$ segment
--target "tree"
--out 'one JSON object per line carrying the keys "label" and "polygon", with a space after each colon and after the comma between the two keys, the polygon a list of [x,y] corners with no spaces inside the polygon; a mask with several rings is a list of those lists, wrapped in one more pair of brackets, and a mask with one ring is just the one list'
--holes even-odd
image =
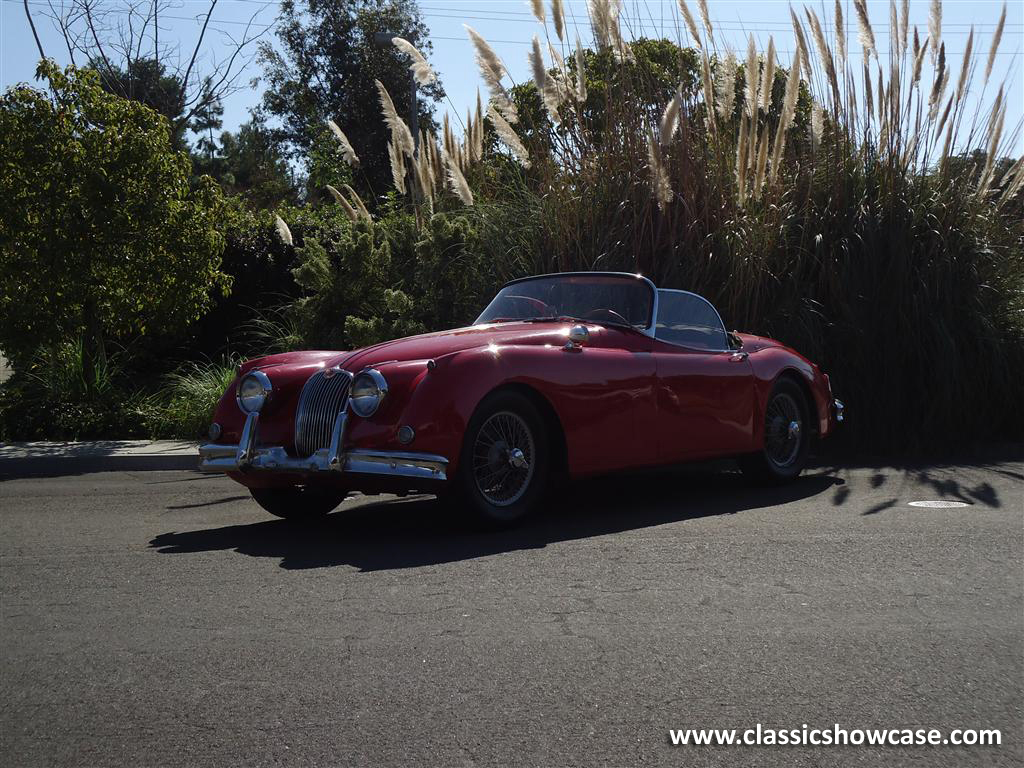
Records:
{"label": "tree", "polygon": [[[280,51],[264,43],[259,54],[264,66],[267,87],[260,110],[264,118],[277,118],[274,134],[291,156],[305,160],[323,138],[326,121],[333,118],[348,137],[361,161],[360,173],[355,174],[355,186],[375,198],[391,187],[387,145],[389,135],[382,120],[375,79],[385,84],[403,117],[407,119],[410,86],[409,59],[390,45],[377,45],[375,34],[404,37],[428,57],[431,50],[427,29],[413,0],[312,0],[301,6],[293,0],[284,0],[281,5],[281,21],[277,32]],[[443,97],[443,89],[436,83],[419,89],[418,108],[420,126],[433,128],[433,104]]]}
{"label": "tree", "polygon": [[[67,0],[58,4],[49,3],[39,13],[49,18],[61,34],[68,59],[73,66],[90,67],[96,70],[105,89],[121,97],[141,101],[168,118],[174,143],[183,142],[187,129],[201,130],[216,115],[223,98],[245,86],[238,82],[255,49],[255,43],[273,26],[258,23],[259,15],[268,6],[260,5],[247,20],[227,30],[212,16],[219,0],[208,0],[208,6],[195,16],[197,31],[194,45],[185,48],[161,38],[162,25],[169,18],[179,20],[180,5],[172,0],[128,0],[126,5],[105,5],[92,0]],[[38,37],[29,4],[24,4],[41,60],[48,57]],[[215,35],[218,39],[216,46],[211,42]]]}
{"label": "tree", "polygon": [[37,349],[82,336],[86,341],[86,357],[93,362],[104,359],[107,338],[125,339],[151,330],[162,331],[194,321],[209,303],[212,290],[226,287],[227,279],[218,269],[223,241],[217,229],[222,201],[217,184],[205,177],[192,186],[189,156],[171,149],[167,120],[146,106],[105,93],[95,72],[61,68],[44,60],[36,75],[49,83],[49,94],[21,85],[0,96],[0,343],[16,367],[27,362]]}
{"label": "tree", "polygon": [[278,145],[273,142],[265,129],[257,123],[249,122],[240,126],[237,132],[223,132],[220,136],[220,146],[209,155],[197,155],[194,159],[196,173],[206,173],[216,178],[227,194],[240,197],[252,208],[274,208],[282,204],[297,204],[298,195],[292,172]]}

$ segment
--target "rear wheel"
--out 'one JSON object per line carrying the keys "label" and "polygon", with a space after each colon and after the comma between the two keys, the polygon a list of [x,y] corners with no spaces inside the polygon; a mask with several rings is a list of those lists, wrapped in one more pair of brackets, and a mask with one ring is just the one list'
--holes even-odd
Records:
{"label": "rear wheel", "polygon": [[758,481],[772,483],[781,483],[795,479],[801,472],[806,464],[808,454],[810,433],[809,406],[800,386],[789,378],[783,378],[776,383],[768,400],[765,412],[764,439],[761,451],[741,458],[740,465],[745,474]]}
{"label": "rear wheel", "polygon": [[347,492],[332,489],[312,486],[294,486],[285,488],[250,488],[253,499],[265,510],[275,516],[291,520],[313,520],[322,518],[336,508],[346,498]]}
{"label": "rear wheel", "polygon": [[535,510],[543,497],[549,470],[549,447],[544,422],[533,403],[527,397],[515,392],[500,392],[486,398],[472,418],[465,436],[460,462],[458,488],[469,509],[479,520],[492,525],[507,525],[517,522]]}

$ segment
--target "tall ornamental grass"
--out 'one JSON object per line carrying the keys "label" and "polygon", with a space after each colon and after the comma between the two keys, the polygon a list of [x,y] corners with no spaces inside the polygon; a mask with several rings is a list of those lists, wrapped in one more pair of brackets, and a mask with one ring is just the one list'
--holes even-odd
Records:
{"label": "tall ornamental grass", "polygon": [[[431,218],[463,207],[481,224],[497,205],[530,212],[540,236],[516,239],[523,248],[489,247],[496,274],[583,269],[641,271],[663,286],[697,290],[717,304],[730,327],[775,336],[822,364],[851,413],[846,437],[865,450],[957,446],[968,440],[1023,432],[1018,400],[1024,369],[1024,227],[1020,192],[1024,179],[1020,124],[1007,124],[1007,93],[1021,85],[996,65],[1005,23],[1005,8],[991,39],[971,31],[962,58],[950,55],[942,38],[942,3],[933,0],[926,30],[910,25],[908,0],[892,3],[887,24],[889,50],[880,50],[865,0],[855,0],[851,20],[837,0],[830,20],[811,8],[791,11],[794,55],[783,62],[772,39],[734,51],[716,32],[707,3],[679,0],[680,41],[629,40],[619,0],[589,0],[594,50],[568,38],[561,2],[535,4],[538,27],[528,55],[533,82],[514,84],[501,57],[469,26],[484,93],[466,116],[444,116],[439,136],[423,132],[416,143],[383,86],[378,83],[396,190],[424,228]],[[373,218],[354,190],[330,190],[352,220]],[[427,62],[398,39],[420,81],[433,77]],[[847,35],[825,31],[855,29],[861,56],[849,50]],[[341,134],[345,158],[358,153]]]}

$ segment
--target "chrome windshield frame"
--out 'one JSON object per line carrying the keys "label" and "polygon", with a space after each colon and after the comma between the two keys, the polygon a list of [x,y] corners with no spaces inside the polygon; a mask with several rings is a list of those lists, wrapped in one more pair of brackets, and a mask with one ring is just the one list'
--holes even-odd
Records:
{"label": "chrome windshield frame", "polygon": [[[651,291],[651,299],[650,312],[647,325],[642,328],[630,325],[606,324],[611,327],[629,328],[654,338],[658,308],[658,289],[650,279],[638,273],[632,273],[609,271],[573,271],[565,272],[550,273],[519,278],[505,283],[497,293],[509,286],[536,280],[569,277],[600,277],[623,278],[645,282]],[[472,325],[483,324],[479,315]],[[593,323],[598,326],[603,323]]]}
{"label": "chrome windshield frame", "polygon": [[[710,307],[715,314],[721,326],[727,342],[729,338],[729,333],[719,312],[712,302],[702,295],[690,291],[679,289],[674,289],[658,288],[655,293],[674,293],[692,296],[702,301]],[[656,338],[663,343],[684,348],[707,352],[731,352],[736,351],[727,346],[721,349],[713,348],[706,349],[697,347],[691,347],[677,343],[655,336],[657,325],[657,316],[655,316],[652,337]]]}

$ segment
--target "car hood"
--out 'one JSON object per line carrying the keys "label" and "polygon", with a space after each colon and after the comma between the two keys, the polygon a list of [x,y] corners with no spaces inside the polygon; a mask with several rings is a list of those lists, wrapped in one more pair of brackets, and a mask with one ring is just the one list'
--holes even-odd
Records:
{"label": "car hood", "polygon": [[[269,356],[248,361],[242,367],[242,373],[257,368],[284,367],[302,369],[337,366],[354,373],[368,367],[390,362],[435,359],[457,352],[492,345],[525,345],[564,344],[569,324],[565,322],[523,323],[508,322],[496,324],[479,325],[419,335],[385,342],[349,352],[325,351],[299,351]],[[604,329],[592,328],[592,332],[601,333]]]}
{"label": "car hood", "polygon": [[564,343],[568,327],[568,323],[509,323],[504,323],[473,326],[393,340],[352,352],[342,358],[337,364],[346,369],[354,372],[367,367],[393,361],[404,361],[439,358],[460,351],[492,345],[539,345]]}

